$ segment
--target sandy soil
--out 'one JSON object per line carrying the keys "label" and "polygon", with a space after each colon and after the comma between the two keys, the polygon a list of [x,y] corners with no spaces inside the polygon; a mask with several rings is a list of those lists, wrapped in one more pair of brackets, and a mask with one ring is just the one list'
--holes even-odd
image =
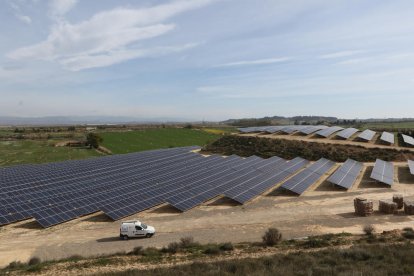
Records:
{"label": "sandy soil", "polygon": [[155,208],[130,218],[137,218],[157,228],[157,234],[151,239],[131,239],[123,242],[118,238],[120,222],[112,222],[103,214],[98,213],[43,230],[35,221],[26,221],[5,226],[0,228],[0,266],[4,266],[15,260],[26,261],[34,255],[44,260],[59,259],[74,255],[93,256],[131,250],[137,246],[149,246],[162,247],[185,236],[193,236],[195,240],[203,243],[232,241],[230,242],[259,241],[267,228],[278,227],[286,238],[301,237],[314,234],[346,232],[361,233],[363,225],[374,224],[379,231],[414,226],[414,218],[403,214],[387,215],[376,213],[370,217],[356,217],[353,213],[353,197],[362,196],[374,200],[376,210],[379,199],[391,199],[394,193],[402,193],[406,199],[414,199],[414,176],[410,175],[407,164],[396,162],[395,183],[392,188],[370,181],[369,176],[373,164],[366,163],[360,178],[350,191],[345,191],[333,186],[326,181],[327,174],[305,194],[299,197],[281,192],[275,189],[243,206],[225,198],[217,198],[185,213],[181,213],[168,205]]}

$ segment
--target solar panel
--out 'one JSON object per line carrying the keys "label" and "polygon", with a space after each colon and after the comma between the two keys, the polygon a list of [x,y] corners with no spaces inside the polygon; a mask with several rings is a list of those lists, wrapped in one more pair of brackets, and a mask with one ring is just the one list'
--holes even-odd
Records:
{"label": "solar panel", "polygon": [[304,128],[300,130],[299,129],[299,133],[305,134],[308,135],[315,132],[320,130],[325,129],[328,127],[326,126],[320,125],[322,126],[309,126]]}
{"label": "solar panel", "polygon": [[414,161],[412,160],[408,160],[409,170],[410,168],[410,173],[414,175]]}
{"label": "solar panel", "polygon": [[371,141],[374,137],[376,133],[377,132],[375,132],[371,130],[367,129],[368,130],[364,130],[361,134],[359,134],[358,138],[359,138],[366,141]]}
{"label": "solar panel", "polygon": [[344,128],[336,126],[331,126],[333,127],[330,127],[317,131],[315,134],[326,138],[333,134],[333,133],[337,132],[344,129]]}
{"label": "solar panel", "polygon": [[382,141],[390,144],[394,144],[394,134],[392,133],[386,132],[384,131],[381,136],[380,139]]}
{"label": "solar panel", "polygon": [[337,170],[327,179],[330,182],[346,189],[348,189],[352,187],[361,171],[363,166],[363,164],[354,160],[350,159],[349,159]]}
{"label": "solar panel", "polygon": [[403,141],[407,144],[411,146],[414,146],[414,139],[413,137],[402,134]]}
{"label": "solar panel", "polygon": [[393,184],[394,180],[394,168],[393,163],[384,161],[379,159],[377,159],[375,163],[375,165],[371,174],[371,178],[380,182],[387,184],[391,186]]}
{"label": "solar panel", "polygon": [[329,160],[322,158],[305,169],[292,177],[282,184],[281,187],[288,190],[300,195],[305,192],[308,188],[319,180],[319,178],[333,167],[335,163]]}
{"label": "solar panel", "polygon": [[295,173],[301,169],[309,163],[307,160],[300,158],[296,158],[288,162],[281,163],[265,174],[257,176],[253,178],[247,179],[246,181],[238,183],[232,187],[224,191],[224,195],[242,204],[256,197],[265,191],[268,190],[288,177]]}
{"label": "solar panel", "polygon": [[348,128],[346,129],[345,129],[337,133],[336,136],[340,137],[344,139],[348,139],[357,132],[358,132],[358,129],[352,128]]}

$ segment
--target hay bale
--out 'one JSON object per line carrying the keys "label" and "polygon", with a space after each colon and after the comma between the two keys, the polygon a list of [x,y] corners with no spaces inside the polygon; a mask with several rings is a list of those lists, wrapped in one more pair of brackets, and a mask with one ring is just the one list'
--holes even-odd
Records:
{"label": "hay bale", "polygon": [[379,211],[383,213],[390,214],[392,214],[397,213],[398,209],[398,204],[390,200],[380,200],[379,203]]}
{"label": "hay bale", "polygon": [[373,212],[373,202],[364,198],[358,198],[360,197],[356,198],[355,197],[354,202],[355,214],[359,216],[368,216],[372,214]]}
{"label": "hay bale", "polygon": [[403,195],[399,194],[394,194],[393,196],[393,200],[391,200],[397,204],[397,208],[400,209],[402,209],[404,205]]}
{"label": "hay bale", "polygon": [[405,214],[410,215],[414,215],[414,202],[412,201],[405,201],[404,204],[404,210]]}

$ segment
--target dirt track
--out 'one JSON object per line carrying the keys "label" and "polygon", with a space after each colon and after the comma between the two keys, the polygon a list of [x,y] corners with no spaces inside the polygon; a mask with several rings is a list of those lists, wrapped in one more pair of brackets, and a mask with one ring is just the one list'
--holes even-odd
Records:
{"label": "dirt track", "polygon": [[[192,236],[201,243],[233,241],[231,242],[259,241],[264,231],[270,227],[280,228],[286,238],[300,237],[314,234],[344,232],[360,233],[363,225],[374,224],[379,231],[414,226],[414,217],[402,215],[389,215],[377,214],[367,218],[353,216],[353,198],[360,195],[375,200],[389,198],[396,192],[401,193],[407,198],[414,199],[414,179],[409,173],[406,164],[401,163],[402,169],[396,169],[396,184],[391,188],[369,181],[369,174],[372,164],[366,164],[366,171],[353,188],[347,192],[331,186],[325,180],[327,175],[307,193],[300,197],[273,191],[243,206],[222,198],[214,200],[185,213],[180,213],[168,206],[160,207],[134,216],[157,228],[157,234],[153,238],[122,241],[118,238],[120,222],[112,222],[104,215],[99,213],[46,229],[41,229],[35,221],[25,221],[0,228],[0,266],[4,266],[15,260],[25,261],[32,256],[37,256],[44,260],[65,258],[77,254],[87,256],[112,253],[132,250],[136,245],[161,247],[184,236]],[[398,183],[397,179],[402,179],[405,183]]]}

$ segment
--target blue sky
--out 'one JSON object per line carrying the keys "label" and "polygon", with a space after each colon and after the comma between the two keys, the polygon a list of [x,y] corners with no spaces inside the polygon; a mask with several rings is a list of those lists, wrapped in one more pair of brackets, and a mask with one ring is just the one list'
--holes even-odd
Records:
{"label": "blue sky", "polygon": [[343,118],[359,118],[414,117],[414,1],[357,0],[322,0],[193,0],[187,1],[135,0],[2,0],[0,4],[0,86],[0,116],[41,116],[92,115],[129,116],[141,118],[165,118],[193,120],[219,120],[231,118],[271,116],[318,115],[337,116]]}

